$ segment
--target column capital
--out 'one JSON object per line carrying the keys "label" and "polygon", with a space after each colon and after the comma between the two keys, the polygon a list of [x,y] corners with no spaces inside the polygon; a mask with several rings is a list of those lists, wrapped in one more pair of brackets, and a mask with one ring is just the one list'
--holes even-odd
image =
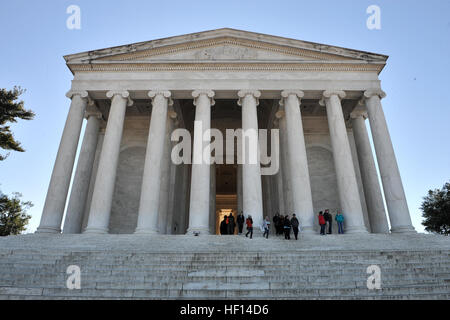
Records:
{"label": "column capital", "polygon": [[97,117],[98,119],[102,119],[102,114],[96,106],[95,103],[89,103],[86,109],[84,116],[86,119],[90,119],[88,118],[92,116],[94,117]]}
{"label": "column capital", "polygon": [[211,105],[212,107],[215,103],[215,102],[213,98],[215,96],[215,92],[212,90],[206,90],[200,89],[202,90],[194,90],[192,93],[192,95],[194,99],[193,103],[196,107],[197,103],[197,100],[200,95],[205,95],[210,99]]}
{"label": "column capital", "polygon": [[325,90],[323,93],[322,99],[318,102],[321,106],[325,106],[325,99],[329,99],[331,96],[336,95],[339,99],[340,100],[346,97],[346,95],[345,91],[339,90]]}
{"label": "column capital", "polygon": [[286,98],[291,95],[295,95],[300,99],[304,97],[304,92],[301,90],[283,90],[281,93],[281,97],[284,98]]}
{"label": "column capital", "polygon": [[133,105],[133,101],[130,97],[130,95],[129,91],[125,90],[111,90],[106,93],[107,98],[111,99],[116,95],[120,95],[122,98],[127,99],[127,106],[129,106]]}
{"label": "column capital", "polygon": [[256,100],[256,104],[258,107],[259,103],[259,97],[261,96],[261,92],[258,90],[241,90],[237,93],[239,98],[238,101],[238,105],[241,106],[242,106],[242,99],[244,98],[248,95],[252,95]]}
{"label": "column capital", "polygon": [[147,94],[152,100],[152,104],[153,102],[155,97],[159,95],[161,95],[163,98],[168,99],[168,105],[171,106],[173,105],[173,101],[171,98],[171,92],[167,90],[152,90],[147,93]]}
{"label": "column capital", "polygon": [[275,114],[275,116],[277,120],[283,118],[285,115],[285,111],[283,110],[278,110]]}
{"label": "column capital", "polygon": [[304,92],[300,90],[283,90],[281,93],[281,98],[279,102],[280,106],[283,106],[284,104],[284,100],[288,98],[289,96],[294,95],[301,101],[301,100],[304,96]]}
{"label": "column capital", "polygon": [[66,93],[66,97],[67,97],[72,100],[73,96],[78,95],[83,99],[86,99],[86,102],[89,97],[89,95],[87,91],[83,90],[71,90]]}
{"label": "column capital", "polygon": [[371,90],[366,90],[363,95],[362,99],[370,98],[374,96],[378,96],[381,100],[382,99],[386,97],[386,93],[383,90],[379,89],[369,89]]}
{"label": "column capital", "polygon": [[363,117],[364,120],[368,118],[368,114],[366,110],[364,109],[359,108],[355,108],[350,114],[350,118],[352,119],[356,119],[360,117]]}

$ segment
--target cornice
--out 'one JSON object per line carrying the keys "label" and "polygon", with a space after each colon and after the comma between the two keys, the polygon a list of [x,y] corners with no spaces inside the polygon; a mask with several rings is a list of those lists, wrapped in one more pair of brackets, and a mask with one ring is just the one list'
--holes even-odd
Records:
{"label": "cornice", "polygon": [[338,63],[334,64],[326,63],[213,63],[209,62],[207,63],[118,63],[72,64],[69,66],[73,72],[147,72],[170,71],[261,71],[309,71],[364,72],[377,72],[379,75],[385,64],[349,63]]}

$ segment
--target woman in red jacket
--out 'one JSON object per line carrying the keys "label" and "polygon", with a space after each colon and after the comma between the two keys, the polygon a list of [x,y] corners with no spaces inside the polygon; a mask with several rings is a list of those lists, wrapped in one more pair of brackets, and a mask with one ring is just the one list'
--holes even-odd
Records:
{"label": "woman in red jacket", "polygon": [[326,222],[322,211],[320,211],[318,216],[320,228],[320,233],[321,235],[325,235],[325,232]]}
{"label": "woman in red jacket", "polygon": [[248,215],[248,218],[246,220],[247,230],[246,237],[248,237],[249,232],[250,234],[250,239],[252,239],[253,231],[253,221],[251,215]]}

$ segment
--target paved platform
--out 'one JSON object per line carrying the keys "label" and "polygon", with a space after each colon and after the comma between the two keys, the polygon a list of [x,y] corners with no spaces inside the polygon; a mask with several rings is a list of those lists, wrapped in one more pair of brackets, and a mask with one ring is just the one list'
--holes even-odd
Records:
{"label": "paved platform", "polygon": [[253,239],[247,238],[243,235],[210,235],[206,236],[178,235],[97,235],[84,234],[78,235],[30,234],[6,237],[0,237],[0,245],[2,249],[26,248],[35,250],[51,248],[70,251],[74,249],[97,250],[134,250],[148,252],[222,252],[220,250],[253,252],[290,250],[288,251],[341,250],[369,250],[373,249],[382,250],[450,250],[450,237],[418,233],[416,234],[368,234],[364,235],[350,234],[340,235],[336,234],[323,236],[317,235],[301,235],[296,242],[291,234],[291,240],[285,240],[284,237],[271,235],[267,240],[262,235],[254,234]]}

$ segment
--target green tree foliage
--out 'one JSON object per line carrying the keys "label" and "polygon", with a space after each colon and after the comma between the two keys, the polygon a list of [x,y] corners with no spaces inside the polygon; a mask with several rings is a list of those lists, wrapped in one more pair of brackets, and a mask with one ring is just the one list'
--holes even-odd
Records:
{"label": "green tree foliage", "polygon": [[[19,142],[15,140],[10,128],[6,123],[13,123],[17,122],[17,119],[29,120],[33,119],[35,115],[33,111],[24,109],[24,101],[18,101],[19,96],[25,92],[25,90],[15,86],[12,90],[0,89],[0,148],[7,150],[12,150],[20,152],[24,152],[24,150]],[[3,155],[0,154],[0,161],[4,160],[9,154]]]}
{"label": "green tree foliage", "polygon": [[450,235],[450,181],[444,185],[442,189],[429,190],[427,195],[424,200],[421,206],[421,210],[423,211],[422,215],[424,219],[422,223],[425,227],[425,231],[446,235]]}
{"label": "green tree foliage", "polygon": [[27,210],[34,205],[29,201],[25,202],[21,201],[21,193],[13,193],[13,197],[8,197],[8,196],[0,192],[0,236],[16,235],[19,234],[25,230],[31,216],[27,214]]}

